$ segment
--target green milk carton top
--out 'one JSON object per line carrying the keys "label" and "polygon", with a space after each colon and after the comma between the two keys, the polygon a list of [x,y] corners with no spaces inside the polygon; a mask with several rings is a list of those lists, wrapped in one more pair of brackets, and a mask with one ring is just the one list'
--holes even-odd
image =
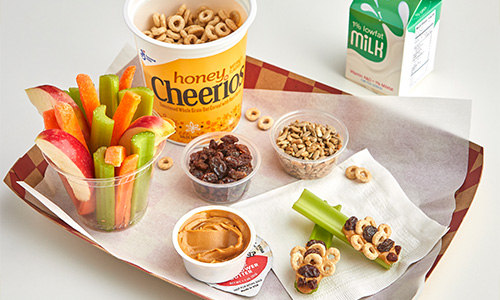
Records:
{"label": "green milk carton top", "polygon": [[353,0],[350,9],[346,71],[346,77],[378,93],[385,94],[399,94],[406,92],[431,71],[433,65],[441,5],[441,0]]}

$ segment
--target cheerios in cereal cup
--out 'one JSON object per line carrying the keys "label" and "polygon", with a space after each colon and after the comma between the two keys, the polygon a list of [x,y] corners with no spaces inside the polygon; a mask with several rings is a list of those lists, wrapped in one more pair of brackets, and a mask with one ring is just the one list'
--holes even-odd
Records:
{"label": "cheerios in cereal cup", "polygon": [[170,137],[171,141],[181,144],[189,143],[193,139],[208,132],[219,131],[234,131],[241,117],[245,69],[247,32],[256,15],[256,0],[184,0],[174,1],[152,0],[127,0],[124,9],[125,22],[134,35],[146,85],[155,92],[154,108],[161,116],[171,118],[175,123],[178,131]]}

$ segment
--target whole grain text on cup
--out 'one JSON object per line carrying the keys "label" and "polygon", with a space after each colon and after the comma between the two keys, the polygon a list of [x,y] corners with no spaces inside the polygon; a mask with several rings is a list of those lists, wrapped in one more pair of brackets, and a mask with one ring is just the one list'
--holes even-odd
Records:
{"label": "whole grain text on cup", "polygon": [[[235,129],[241,117],[246,55],[246,39],[248,28],[255,18],[256,0],[221,0],[167,2],[159,0],[128,0],[125,5],[125,21],[134,34],[146,84],[155,94],[154,109],[162,116],[172,119],[176,123],[177,131],[169,140],[184,144],[205,133],[216,131],[231,131]],[[168,16],[174,15],[183,4],[194,13],[200,6],[205,6],[216,12],[223,10],[227,12],[235,11],[239,12],[240,22],[237,29],[225,36],[208,42],[196,44],[175,44],[157,40],[143,33],[143,31],[153,27],[153,13],[159,13]]]}

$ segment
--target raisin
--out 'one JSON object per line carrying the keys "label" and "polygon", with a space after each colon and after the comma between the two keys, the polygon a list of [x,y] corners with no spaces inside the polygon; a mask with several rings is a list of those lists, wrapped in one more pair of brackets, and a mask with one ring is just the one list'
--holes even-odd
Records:
{"label": "raisin", "polygon": [[215,173],[211,172],[204,174],[201,179],[201,180],[212,183],[217,183],[218,181],[218,177]]}
{"label": "raisin", "polygon": [[314,266],[309,264],[306,264],[298,269],[298,273],[303,276],[307,278],[316,278],[320,276],[320,272],[317,267]]}
{"label": "raisin", "polygon": [[242,166],[251,163],[252,159],[252,156],[250,154],[242,153],[238,158],[239,162],[238,166]]}
{"label": "raisin", "polygon": [[394,253],[390,252],[392,253],[389,253],[387,256],[387,260],[391,262],[396,262],[398,259],[398,255]]}
{"label": "raisin", "polygon": [[212,148],[205,147],[205,149],[204,147],[202,151],[201,149],[200,157],[201,155],[205,155],[207,157],[206,160],[207,158],[212,156],[215,155],[216,151],[215,149],[210,149]]}
{"label": "raisin", "polygon": [[312,280],[307,281],[307,287],[312,290],[313,290],[317,289],[318,285],[318,281],[316,279],[312,279]]}
{"label": "raisin", "polygon": [[234,146],[238,149],[240,153],[245,154],[249,154],[250,156],[250,151],[246,145],[241,144],[237,144]]}
{"label": "raisin", "polygon": [[218,146],[217,142],[216,141],[212,139],[211,141],[210,139],[209,145],[209,149],[216,150],[217,150]]}
{"label": "raisin", "polygon": [[235,169],[230,169],[230,171],[228,173],[228,177],[237,180],[239,180],[245,177],[246,177],[247,174],[243,172],[234,170]]}
{"label": "raisin", "polygon": [[230,167],[232,168],[236,168],[239,167],[239,161],[237,157],[233,156],[226,156],[224,159],[225,163]]}
{"label": "raisin", "polygon": [[224,136],[220,139],[220,140],[225,143],[230,144],[234,144],[240,140],[236,137],[232,135],[226,135]]}
{"label": "raisin", "polygon": [[306,279],[303,277],[299,277],[297,281],[297,285],[298,287],[302,287],[306,286]]}
{"label": "raisin", "polygon": [[190,173],[194,176],[199,179],[201,179],[204,174],[201,170],[194,168],[192,169],[190,169]]}
{"label": "raisin", "polygon": [[395,247],[395,252],[399,255],[401,251],[401,246],[397,245]]}
{"label": "raisin", "polygon": [[207,170],[209,166],[208,167],[208,163],[207,165],[204,160],[198,159],[196,160],[194,160],[192,164],[198,169],[203,171]]}
{"label": "raisin", "polygon": [[236,182],[237,180],[230,177],[225,177],[222,181],[222,183],[229,183]]}
{"label": "raisin", "polygon": [[321,255],[319,251],[315,249],[308,249],[304,254],[304,258],[308,255],[313,253],[318,254],[320,254]]}
{"label": "raisin", "polygon": [[381,252],[386,252],[391,250],[394,244],[394,241],[390,239],[387,239],[385,240],[377,246],[377,250]]}
{"label": "raisin", "polygon": [[251,173],[253,170],[252,166],[250,165],[252,164],[247,164],[249,165],[240,166],[235,169],[238,171],[240,171],[246,173],[247,175]]}
{"label": "raisin", "polygon": [[225,150],[225,156],[228,157],[238,157],[242,154],[241,153],[234,145],[230,145],[232,146]]}
{"label": "raisin", "polygon": [[326,244],[321,240],[317,240],[311,239],[313,240],[309,240],[306,244],[306,247],[309,247],[315,244],[322,244],[326,249]]}
{"label": "raisin", "polygon": [[193,152],[195,153],[191,153],[189,159],[190,157],[189,162],[190,164],[195,161],[199,159],[199,157],[200,153],[198,152]]}
{"label": "raisin", "polygon": [[367,241],[371,243],[374,234],[377,233],[378,229],[376,227],[372,226],[366,226],[363,231],[363,238]]}
{"label": "raisin", "polygon": [[227,173],[227,166],[222,159],[218,156],[214,156],[209,159],[209,165],[211,170],[217,175],[219,179],[221,179],[225,177]]}
{"label": "raisin", "polygon": [[355,230],[355,227],[358,221],[358,220],[355,216],[351,216],[346,222],[344,225],[344,227],[347,231],[354,230]]}

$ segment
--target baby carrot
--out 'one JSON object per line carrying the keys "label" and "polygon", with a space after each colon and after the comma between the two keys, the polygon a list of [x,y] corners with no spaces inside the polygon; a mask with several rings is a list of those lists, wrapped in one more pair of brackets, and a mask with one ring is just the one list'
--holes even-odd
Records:
{"label": "baby carrot", "polygon": [[136,171],[138,162],[139,154],[131,154],[125,158],[120,166],[117,171],[117,176],[123,176],[119,181],[116,188],[115,203],[115,228],[123,228],[127,226],[130,221],[131,207],[131,203],[132,195],[134,184],[134,179],[135,175],[124,176],[124,175],[130,174]]}
{"label": "baby carrot", "polygon": [[111,141],[111,145],[117,145],[120,138],[130,124],[137,108],[142,98],[138,94],[131,92],[126,92],[119,104],[113,117],[113,119],[115,122],[112,136]]}
{"label": "baby carrot", "polygon": [[137,109],[133,118],[133,121],[142,116],[148,115],[152,115],[153,109],[154,96],[154,92],[150,89],[146,87],[135,87],[127,89],[118,91],[118,99],[122,99],[124,94],[129,91],[136,93],[141,97],[141,101]]}
{"label": "baby carrot", "polygon": [[111,146],[106,149],[105,156],[105,163],[113,165],[115,167],[120,167],[122,163],[126,156],[126,152],[125,147],[118,145],[114,145],[116,146]]}
{"label": "baby carrot", "polygon": [[69,133],[75,137],[88,149],[88,147],[78,121],[75,113],[73,109],[70,104],[60,101],[59,101],[54,104],[54,114],[58,124],[61,129]]}
{"label": "baby carrot", "polygon": [[55,111],[54,109],[50,109],[43,112],[44,129],[60,129],[55,116]]}
{"label": "baby carrot", "polygon": [[94,109],[98,107],[100,104],[97,91],[89,75],[83,74],[78,74],[76,79],[80,94],[80,99],[86,115],[90,127],[92,124],[92,118]]}
{"label": "baby carrot", "polygon": [[128,66],[124,71],[119,81],[119,90],[121,90],[131,88],[134,75],[135,74],[136,66],[132,65],[130,66]]}

